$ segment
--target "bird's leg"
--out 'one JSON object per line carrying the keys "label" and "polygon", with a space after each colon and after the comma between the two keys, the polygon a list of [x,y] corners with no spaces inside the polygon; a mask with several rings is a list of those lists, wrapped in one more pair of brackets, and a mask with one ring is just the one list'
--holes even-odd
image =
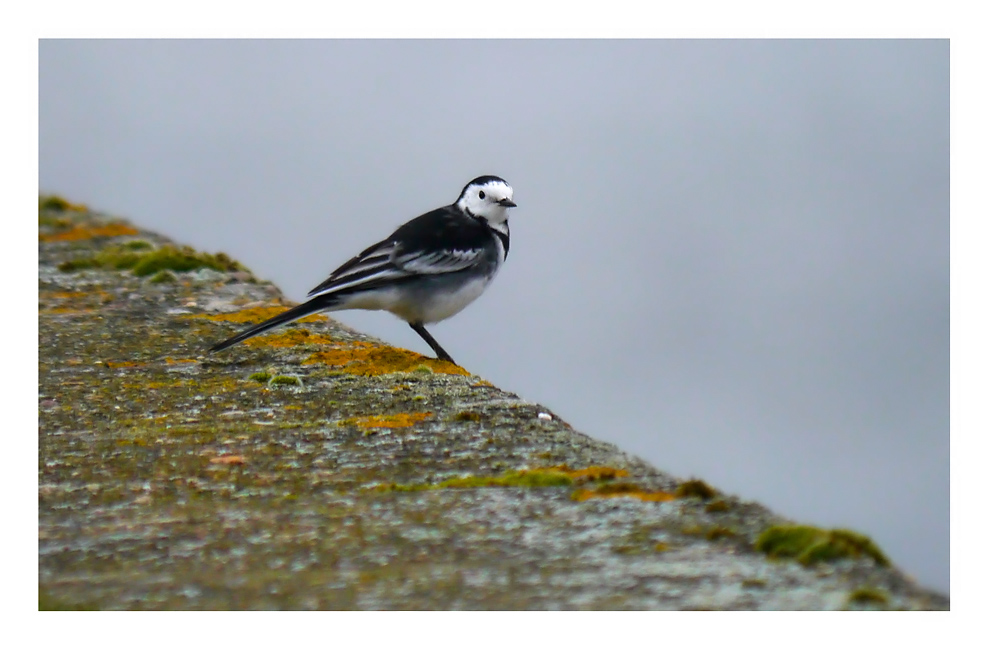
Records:
{"label": "bird's leg", "polygon": [[450,362],[455,365],[458,365],[450,356],[428,332],[421,322],[410,322],[409,325],[433,350],[436,354],[438,359]]}

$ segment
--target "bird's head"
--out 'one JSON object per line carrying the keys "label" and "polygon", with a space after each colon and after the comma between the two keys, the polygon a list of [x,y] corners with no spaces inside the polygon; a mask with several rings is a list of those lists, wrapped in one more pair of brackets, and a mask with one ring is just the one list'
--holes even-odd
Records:
{"label": "bird's head", "polygon": [[476,178],[468,183],[462,191],[456,203],[459,208],[475,217],[482,218],[493,224],[504,223],[508,218],[508,209],[516,206],[513,200],[514,189],[504,180],[496,176],[487,175]]}

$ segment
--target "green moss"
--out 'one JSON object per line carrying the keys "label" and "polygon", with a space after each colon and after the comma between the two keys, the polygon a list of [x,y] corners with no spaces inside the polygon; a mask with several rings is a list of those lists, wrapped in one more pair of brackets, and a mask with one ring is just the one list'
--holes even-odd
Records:
{"label": "green moss", "polygon": [[805,526],[777,525],[769,528],[762,532],[755,542],[755,549],[775,558],[784,557],[799,557],[808,549],[821,540],[827,537],[826,531],[815,527]]}
{"label": "green moss", "polygon": [[411,372],[415,373],[424,374],[433,374],[433,369],[428,366],[423,364],[418,366],[414,368]]}
{"label": "green moss", "polygon": [[375,491],[415,491],[433,489],[466,489],[492,487],[545,487],[568,486],[573,483],[573,479],[563,472],[551,469],[525,470],[508,471],[499,476],[494,477],[476,476],[467,476],[450,479],[434,484],[385,484],[374,487]]}
{"label": "green moss", "polygon": [[303,386],[301,378],[293,375],[278,375],[273,377],[268,381],[269,385],[293,385],[301,387]]}
{"label": "green moss", "polygon": [[474,411],[460,411],[453,417],[453,421],[462,422],[480,422],[483,416],[479,413]]}
{"label": "green moss", "polygon": [[62,197],[57,195],[49,195],[45,196],[39,196],[39,211],[43,210],[57,212],[80,211],[85,211],[87,207],[77,204],[73,204]]}
{"label": "green moss", "polygon": [[145,240],[132,240],[122,244],[121,247],[125,249],[133,251],[142,250],[147,250],[155,248],[152,243]]}
{"label": "green moss", "polygon": [[719,494],[716,490],[703,481],[696,479],[692,479],[679,484],[675,492],[676,496],[683,498],[692,497],[697,497],[703,500],[708,500]]}
{"label": "green moss", "polygon": [[141,252],[142,246],[136,250],[131,246],[134,242],[127,244],[107,248],[94,255],[64,262],[58,266],[59,271],[70,272],[84,269],[99,268],[121,270],[129,269],[136,275],[141,277],[158,274],[163,271],[185,272],[205,268],[209,268],[219,271],[237,271],[245,269],[223,253],[213,255],[199,252],[189,247],[164,246],[158,249]]}
{"label": "green moss", "polygon": [[878,588],[867,586],[861,586],[850,593],[848,597],[849,603],[868,604],[879,604],[884,605],[889,603],[889,596],[886,591]]}
{"label": "green moss", "polygon": [[73,272],[95,268],[100,268],[102,265],[100,261],[94,257],[88,258],[81,258],[60,263],[57,267],[59,271],[66,272]]}
{"label": "green moss", "polygon": [[179,248],[168,246],[142,255],[133,267],[132,272],[138,276],[145,276],[154,274],[162,270],[170,270],[180,272],[192,271],[202,268],[209,268],[219,271],[229,271],[244,270],[241,266],[223,253],[214,255],[198,252],[191,248],[185,247]]}
{"label": "green moss", "polygon": [[162,270],[157,273],[148,280],[153,284],[170,283],[178,282],[177,276],[172,272],[167,270]]}
{"label": "green moss", "polygon": [[252,373],[248,378],[249,380],[261,383],[267,383],[271,378],[270,374],[264,371]]}
{"label": "green moss", "polygon": [[439,484],[439,487],[460,488],[489,487],[539,487],[570,486],[574,480],[564,473],[556,470],[521,470],[519,471],[508,471],[498,477],[483,477],[471,476],[447,480]]}
{"label": "green moss", "polygon": [[722,512],[729,510],[730,508],[729,504],[723,500],[719,499],[710,503],[705,506],[704,510],[711,513]]}
{"label": "green moss", "polygon": [[887,566],[889,561],[879,548],[866,536],[847,530],[838,529],[828,530],[802,525],[776,525],[767,529],[756,539],[755,548],[773,558],[794,558],[806,565],[846,558],[852,558],[864,556],[871,557],[881,566]]}
{"label": "green moss", "polygon": [[862,555],[871,557],[879,564],[883,566],[889,566],[889,560],[885,555],[870,538],[853,531],[837,529],[830,531],[830,538],[824,543],[819,543],[806,550],[804,563],[812,563]]}

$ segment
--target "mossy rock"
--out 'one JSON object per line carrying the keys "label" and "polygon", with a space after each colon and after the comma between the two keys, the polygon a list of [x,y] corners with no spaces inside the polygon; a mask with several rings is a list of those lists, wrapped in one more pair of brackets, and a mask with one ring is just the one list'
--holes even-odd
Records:
{"label": "mossy rock", "polygon": [[889,566],[889,560],[873,541],[868,537],[852,531],[841,529],[828,530],[806,525],[775,525],[762,532],[755,543],[755,548],[773,558],[793,558],[805,565],[809,565],[847,558],[870,557],[880,566]]}
{"label": "mossy rock", "polygon": [[213,254],[202,253],[188,247],[166,246],[152,250],[135,249],[127,244],[104,249],[94,255],[70,260],[58,265],[59,271],[68,272],[97,268],[121,270],[131,269],[132,273],[140,277],[157,275],[165,271],[174,272],[186,272],[206,268],[222,272],[243,271],[244,267],[223,253]]}

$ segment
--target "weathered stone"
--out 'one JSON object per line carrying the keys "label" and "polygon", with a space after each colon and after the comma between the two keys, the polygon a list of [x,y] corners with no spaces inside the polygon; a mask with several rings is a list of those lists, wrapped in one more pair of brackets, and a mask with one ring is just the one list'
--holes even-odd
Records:
{"label": "weathered stone", "polygon": [[948,598],[920,588],[867,553],[809,564],[768,558],[753,545],[770,525],[787,523],[760,505],[687,485],[612,446],[578,433],[550,410],[495,387],[456,366],[388,346],[320,316],[206,357],[206,347],[284,307],[280,293],[224,256],[207,256],[182,248],[180,269],[159,254],[152,274],[136,275],[134,257],[176,246],[165,238],[63,201],[39,203],[39,577],[42,608],[153,609],[828,609],[850,608],[946,609]]}

